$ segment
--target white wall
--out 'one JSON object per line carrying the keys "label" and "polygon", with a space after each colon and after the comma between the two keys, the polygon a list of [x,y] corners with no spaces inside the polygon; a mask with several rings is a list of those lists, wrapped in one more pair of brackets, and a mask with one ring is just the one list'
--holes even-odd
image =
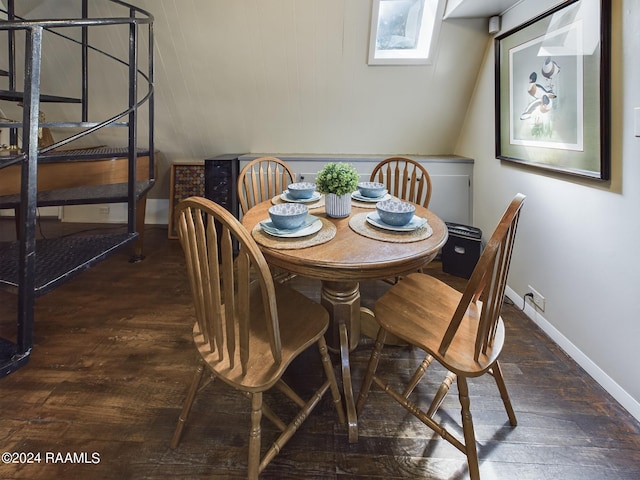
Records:
{"label": "white wall", "polygon": [[455,145],[459,124],[472,90],[486,35],[481,21],[462,28],[454,22],[442,28],[440,44],[443,51],[433,66],[380,67],[367,65],[371,2],[340,0],[305,1],[277,0],[204,1],[200,0],[143,0],[136,3],[152,12],[156,17],[158,116],[160,150],[200,159],[215,153],[267,151],[289,153],[449,153]]}
{"label": "white wall", "polygon": [[[522,214],[509,281],[512,295],[522,297],[530,284],[547,299],[544,313],[528,311],[547,332],[636,417],[640,419],[640,379],[637,353],[640,340],[640,249],[637,242],[640,235],[640,140],[633,132],[633,107],[640,107],[640,70],[638,56],[640,49],[640,3],[635,0],[613,0],[612,82],[612,181],[604,183],[581,181],[569,176],[554,175],[503,163],[495,158],[493,127],[494,55],[493,41],[488,46],[476,88],[455,153],[475,157],[474,214],[475,224],[485,231],[491,231],[505,206],[517,191],[529,195]],[[502,32],[507,31],[559,3],[551,0],[526,0],[503,15]]]}

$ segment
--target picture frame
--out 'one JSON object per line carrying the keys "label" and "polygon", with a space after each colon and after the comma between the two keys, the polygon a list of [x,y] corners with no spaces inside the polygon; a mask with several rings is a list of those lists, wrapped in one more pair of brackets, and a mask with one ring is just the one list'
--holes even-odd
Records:
{"label": "picture frame", "polygon": [[373,0],[372,7],[368,65],[422,65],[432,63],[432,58],[443,14],[445,4],[445,0]]}
{"label": "picture frame", "polygon": [[177,162],[171,164],[170,177],[169,214],[168,235],[168,239],[177,239],[178,235],[175,226],[174,211],[179,202],[191,196],[205,196],[205,179],[204,162]]}
{"label": "picture frame", "polygon": [[596,180],[610,180],[610,65],[611,3],[606,0],[569,0],[547,11],[527,22],[495,38],[495,101],[496,157],[501,160]]}

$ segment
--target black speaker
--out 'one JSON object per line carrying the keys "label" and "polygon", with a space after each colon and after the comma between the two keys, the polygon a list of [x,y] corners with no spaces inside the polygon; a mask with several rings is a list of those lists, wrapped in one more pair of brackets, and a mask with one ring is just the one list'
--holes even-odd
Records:
{"label": "black speaker", "polygon": [[441,257],[443,272],[469,279],[477,263],[481,253],[482,247],[481,243],[482,235],[481,230],[477,228],[453,223],[445,222],[449,232],[449,237],[447,242],[443,248]]}
{"label": "black speaker", "polygon": [[[205,159],[205,167],[204,171],[205,179],[205,197],[215,202],[223,207],[233,214],[237,218],[239,218],[239,204],[237,196],[237,181],[239,173],[239,157],[244,154],[224,154],[209,159]],[[239,250],[237,241],[233,240],[233,253],[237,255]]]}
{"label": "black speaker", "polygon": [[225,208],[229,211],[237,218],[239,217],[239,205],[237,195],[237,180],[239,173],[239,157],[244,154],[224,154],[209,159],[205,159],[205,197],[217,203]]}

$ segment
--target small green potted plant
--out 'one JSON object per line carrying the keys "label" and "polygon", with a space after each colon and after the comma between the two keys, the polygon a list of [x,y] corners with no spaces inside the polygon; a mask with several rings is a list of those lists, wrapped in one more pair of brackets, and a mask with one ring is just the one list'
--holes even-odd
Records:
{"label": "small green potted plant", "polygon": [[317,174],[315,182],[318,191],[325,194],[325,209],[328,216],[336,218],[341,218],[349,216],[351,211],[351,193],[357,190],[357,186],[359,181],[359,174],[353,165],[341,162],[332,162],[326,164]]}

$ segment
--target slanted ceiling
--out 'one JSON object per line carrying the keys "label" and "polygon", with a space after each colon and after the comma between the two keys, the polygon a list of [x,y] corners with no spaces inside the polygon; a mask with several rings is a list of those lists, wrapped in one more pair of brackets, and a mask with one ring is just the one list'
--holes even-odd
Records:
{"label": "slanted ceiling", "polygon": [[[129,0],[155,16],[156,66],[156,145],[161,154],[160,181],[150,196],[167,197],[168,180],[164,177],[170,162],[201,159],[230,152],[442,154],[453,153],[488,41],[487,19],[449,19],[442,25],[435,64],[426,66],[367,66],[371,2],[343,0]],[[45,57],[43,92],[64,95],[79,82],[71,74],[73,67],[66,51],[62,49]],[[90,89],[94,97],[91,112],[112,112],[115,100],[110,96],[116,83],[123,81],[122,73],[108,65],[96,65],[91,69]],[[57,17],[75,3],[68,0],[25,1],[30,17]],[[126,37],[105,30],[91,33],[90,39],[110,51],[126,48]],[[47,105],[43,107],[49,119],[69,106]],[[105,134],[97,142],[109,144],[117,142],[121,132]],[[106,8],[100,0],[89,2],[93,12]]]}

